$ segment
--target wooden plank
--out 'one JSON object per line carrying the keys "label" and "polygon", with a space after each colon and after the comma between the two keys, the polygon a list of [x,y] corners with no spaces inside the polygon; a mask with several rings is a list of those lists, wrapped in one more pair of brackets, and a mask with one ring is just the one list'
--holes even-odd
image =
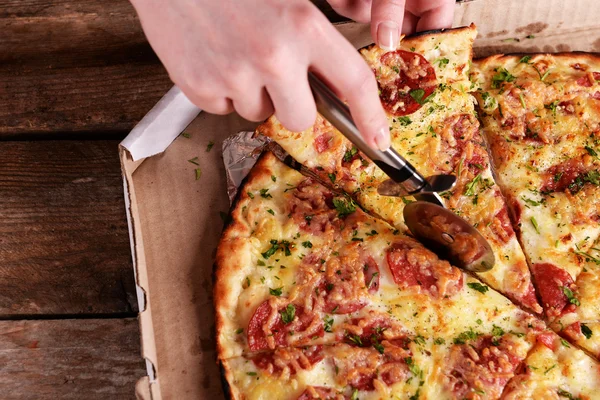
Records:
{"label": "wooden plank", "polygon": [[118,141],[64,141],[0,142],[0,318],[49,314],[99,314],[122,313],[133,316],[137,311],[137,306],[117,147]]}
{"label": "wooden plank", "polygon": [[134,399],[135,382],[147,373],[140,352],[138,323],[135,318],[123,319],[50,320],[42,321],[0,321],[0,379],[1,397],[6,400],[29,399]]}
{"label": "wooden plank", "polygon": [[[172,85],[167,74],[147,42],[133,8],[127,0],[7,0],[0,3],[0,28],[3,38],[0,43],[0,138],[31,137],[32,132],[38,135],[59,132],[83,133],[103,131],[128,132]],[[333,20],[340,20],[324,0],[312,0]]]}

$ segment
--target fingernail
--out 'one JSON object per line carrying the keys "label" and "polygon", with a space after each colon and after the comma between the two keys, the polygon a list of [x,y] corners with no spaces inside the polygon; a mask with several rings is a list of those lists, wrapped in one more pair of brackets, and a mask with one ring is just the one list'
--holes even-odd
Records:
{"label": "fingernail", "polygon": [[392,50],[396,50],[399,42],[399,27],[397,23],[391,21],[387,21],[379,24],[377,30],[377,38],[379,47],[383,49],[388,51]]}
{"label": "fingernail", "polygon": [[390,140],[389,129],[387,128],[382,128],[379,132],[374,138],[374,142],[375,142],[377,148],[382,151],[388,150],[391,144],[390,145]]}

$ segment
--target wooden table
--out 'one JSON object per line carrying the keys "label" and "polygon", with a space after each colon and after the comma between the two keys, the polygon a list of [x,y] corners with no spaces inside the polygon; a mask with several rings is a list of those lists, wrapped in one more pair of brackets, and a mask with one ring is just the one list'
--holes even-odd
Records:
{"label": "wooden table", "polygon": [[[134,398],[134,383],[146,373],[140,350],[136,299],[117,148],[118,143],[171,86],[167,74],[145,39],[133,9],[126,0],[3,0],[0,7],[0,399],[111,399]],[[340,19],[321,0],[315,1],[332,20]]]}

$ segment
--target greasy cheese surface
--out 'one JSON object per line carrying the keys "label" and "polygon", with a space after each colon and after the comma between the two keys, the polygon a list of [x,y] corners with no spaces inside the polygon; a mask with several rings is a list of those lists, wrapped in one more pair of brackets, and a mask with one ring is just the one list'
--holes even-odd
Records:
{"label": "greasy cheese surface", "polygon": [[562,293],[569,279],[563,279],[557,283],[559,305],[550,314],[553,328],[597,357],[600,353],[600,275],[598,254],[600,229],[600,152],[600,81],[600,61],[591,55],[572,55],[566,56],[534,55],[525,57],[495,56],[474,63],[472,78],[478,89],[476,93],[484,123],[484,132],[490,143],[499,181],[517,220],[521,242],[531,264],[551,265],[566,272],[574,283],[569,286],[571,298]]}
{"label": "greasy cheese surface", "polygon": [[[377,343],[405,338],[419,349],[410,353],[423,372],[422,398],[451,398],[458,384],[446,377],[446,370],[455,368],[471,379],[468,391],[483,390],[476,377],[481,373],[494,374],[485,364],[477,370],[464,372],[461,363],[472,343],[485,347],[488,342],[509,343],[510,357],[516,363],[523,359],[534,342],[536,330],[540,329],[539,321],[522,311],[497,292],[448,264],[383,221],[368,216],[358,209],[343,218],[343,223],[331,222],[322,235],[306,233],[303,229],[313,229],[318,220],[316,213],[311,220],[311,225],[301,228],[296,215],[288,212],[291,196],[299,196],[298,188],[309,187],[316,196],[304,200],[312,205],[332,193],[319,184],[302,185],[310,180],[277,160],[272,154],[268,153],[257,163],[233,213],[234,222],[225,233],[218,251],[217,285],[215,293],[217,307],[219,356],[233,375],[229,381],[233,388],[248,398],[265,398],[281,389],[281,398],[292,398],[290,387],[300,393],[309,385],[331,386],[330,361],[325,361],[292,376],[287,372],[284,380],[280,375],[256,370],[256,365],[248,360],[258,354],[249,349],[248,338],[250,321],[257,308],[266,301],[287,303],[291,299],[297,304],[310,304],[318,285],[312,285],[303,278],[307,259],[314,259],[319,267],[318,274],[326,275],[332,269],[342,271],[351,254],[368,254],[369,262],[377,265],[377,290],[372,293],[363,289],[371,283],[365,278],[366,266],[354,272],[347,283],[357,285],[365,304],[358,310],[341,314],[333,310],[315,310],[318,319],[328,323],[328,327],[323,335],[302,339],[302,332],[293,332],[288,345],[300,347],[347,342],[346,351],[357,355],[356,362],[364,361],[364,352],[377,356]],[[420,386],[404,380],[390,384],[375,384],[376,390],[364,390],[364,398],[380,398],[385,393],[414,394]],[[398,253],[407,258],[399,263],[401,270],[394,267],[390,252],[409,246],[411,251]],[[273,242],[287,241],[290,252],[287,256],[284,245],[268,255]],[[378,342],[369,342],[369,329],[382,332]],[[341,299],[340,306],[357,301],[359,297],[351,296]],[[259,354],[279,351],[277,347],[260,349]],[[337,353],[330,360],[343,359],[345,353]],[[403,272],[412,269],[417,281]],[[488,390],[500,392],[503,386],[500,382],[496,387]],[[351,385],[345,384],[340,390],[348,391]],[[295,203],[296,210],[304,203]],[[402,356],[399,366],[406,362]],[[509,357],[499,350],[501,357]],[[504,374],[512,376],[512,369]],[[431,346],[424,352],[422,346]]]}
{"label": "greasy cheese surface", "polygon": [[[531,310],[542,312],[535,298],[525,257],[511,228],[503,198],[491,174],[489,159],[479,132],[472,98],[468,92],[472,87],[468,77],[468,67],[473,39],[476,33],[473,27],[437,35],[428,35],[402,41],[399,48],[423,55],[435,69],[438,87],[419,110],[407,116],[389,116],[392,145],[425,176],[451,173],[458,176],[458,185],[444,199],[447,205],[475,225],[491,244],[496,256],[496,264],[493,270],[477,274],[482,280]],[[326,180],[330,180],[348,193],[352,193],[362,206],[400,229],[405,230],[402,213],[405,202],[412,200],[378,195],[377,186],[388,177],[378,167],[357,151],[347,139],[319,115],[314,127],[304,132],[289,132],[273,117],[256,131],[273,138],[298,161],[314,171]],[[361,52],[380,82],[390,80],[397,72],[397,68],[384,64],[380,61],[385,52],[376,46]]]}

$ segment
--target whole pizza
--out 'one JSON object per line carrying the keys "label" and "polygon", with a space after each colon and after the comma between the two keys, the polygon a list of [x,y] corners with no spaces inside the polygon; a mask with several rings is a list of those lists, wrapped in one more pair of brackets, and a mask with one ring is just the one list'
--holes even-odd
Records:
{"label": "whole pizza", "polygon": [[585,399],[600,398],[600,223],[600,58],[587,54],[551,54],[496,56],[472,62],[472,47],[477,29],[473,26],[403,38],[397,50],[387,52],[375,46],[361,50],[379,83],[381,100],[388,114],[393,147],[424,175],[455,174],[459,183],[442,197],[447,207],[473,224],[492,246],[497,261],[493,270],[469,275],[439,257],[410,236],[402,217],[403,207],[415,199],[379,195],[376,187],[388,177],[322,117],[305,132],[289,132],[273,116],[256,130],[273,139],[310,173],[302,173],[265,151],[240,189],[218,249],[214,288],[218,356],[231,399]]}

